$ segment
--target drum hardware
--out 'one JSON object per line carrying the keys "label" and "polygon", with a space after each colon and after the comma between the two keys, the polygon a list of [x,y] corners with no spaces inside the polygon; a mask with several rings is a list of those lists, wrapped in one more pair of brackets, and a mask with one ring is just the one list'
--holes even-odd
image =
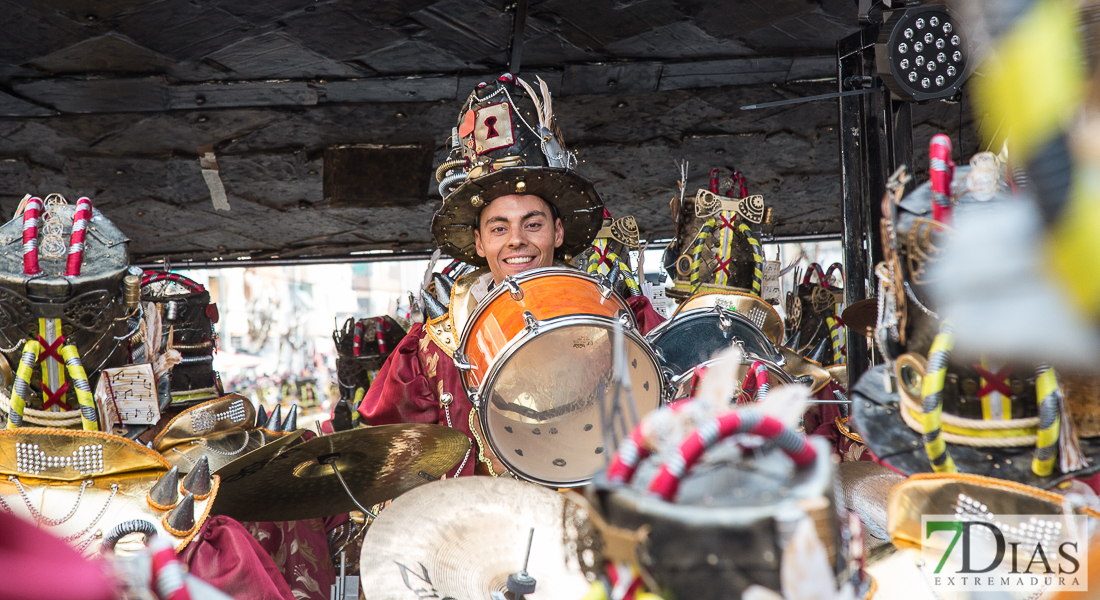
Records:
{"label": "drum hardware", "polygon": [[526,330],[530,333],[537,333],[539,328],[539,322],[530,311],[524,311],[522,315],[526,325]]}
{"label": "drum hardware", "polygon": [[[457,369],[461,371],[470,371],[476,369],[475,365],[470,364],[464,354],[456,350],[453,354],[453,361]],[[473,402],[473,398],[471,395],[471,402]]]}
{"label": "drum hardware", "polygon": [[502,283],[505,288],[509,291],[511,298],[517,302],[524,300],[524,292],[517,283],[514,277],[510,276],[504,279]]}
{"label": "drum hardware", "polygon": [[600,289],[600,294],[605,300],[610,297],[614,290],[612,281],[606,276],[601,274],[594,277]]}
{"label": "drum hardware", "polygon": [[340,564],[339,573],[334,584],[330,586],[330,600],[356,600],[359,596],[359,576],[355,575],[347,575],[346,570],[347,565],[345,552],[341,549],[340,556]]}
{"label": "drum hardware", "polygon": [[[527,594],[532,594],[535,592],[537,583],[536,579],[530,576],[527,570],[535,529],[533,526],[530,530],[524,562],[523,569],[519,572],[508,575],[507,584],[508,590],[514,594],[514,600],[524,600]],[[493,592],[493,599],[498,600],[497,596],[504,599],[504,595],[499,592]]]}

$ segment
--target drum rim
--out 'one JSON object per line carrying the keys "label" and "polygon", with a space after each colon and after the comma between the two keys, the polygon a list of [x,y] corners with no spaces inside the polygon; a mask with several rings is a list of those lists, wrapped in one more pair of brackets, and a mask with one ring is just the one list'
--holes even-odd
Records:
{"label": "drum rim", "polygon": [[[614,320],[607,317],[582,314],[578,315],[565,315],[541,321],[537,330],[526,329],[507,343],[490,366],[483,380],[481,389],[492,389],[503,368],[522,345],[535,336],[571,325],[585,325],[614,329]],[[478,420],[487,443],[500,461],[518,478],[537,484],[562,488],[568,488],[584,486],[591,482],[596,473],[586,478],[564,482],[545,480],[529,475],[517,469],[496,444],[488,422],[489,416],[487,401],[480,391],[467,383],[465,373],[463,373],[463,381],[469,398],[477,400],[472,403],[478,414]],[[636,327],[623,327],[624,337],[629,337],[641,347],[652,365],[657,378],[657,404],[654,410],[665,404],[666,400],[665,394],[666,384],[664,373],[656,354],[645,338],[638,332]],[[645,416],[639,413],[639,420]]]}
{"label": "drum rim", "polygon": [[763,358],[781,366],[786,362],[776,344],[756,325],[742,315],[719,306],[691,309],[681,313],[674,318],[661,323],[645,336],[648,343],[655,347],[661,338],[669,332],[674,324],[696,320],[711,315],[719,315],[724,311],[726,315],[731,317],[749,326],[758,333],[766,349],[770,352],[772,356]]}
{"label": "drum rim", "polygon": [[[749,365],[758,361],[764,363],[770,374],[774,374],[781,379],[782,385],[797,383],[780,365],[766,358],[747,352],[742,359],[741,365]],[[689,380],[694,373],[694,367],[682,373],[676,374],[668,379],[667,384],[669,392],[668,397],[664,402],[673,401],[672,397],[683,383],[684,381]],[[708,367],[718,363],[720,359],[712,358],[698,364],[696,367],[701,366]]]}
{"label": "drum rim", "polygon": [[[508,287],[501,283],[485,296],[467,318],[456,349],[462,357],[466,358],[466,350],[472,330],[472,326],[496,299],[508,292]],[[505,280],[512,280],[518,283],[543,276],[554,275],[563,275],[585,280],[600,286],[600,281],[585,272],[572,268],[557,266],[550,266],[533,269],[523,272],[518,275],[506,277]],[[637,323],[631,311],[627,310],[633,328],[637,328]],[[563,315],[566,316],[598,316],[587,313],[578,313],[574,315]],[[624,298],[619,298],[624,308],[630,309]],[[542,322],[548,322],[553,319],[562,317],[555,317]],[[611,294],[618,296],[615,292]]]}

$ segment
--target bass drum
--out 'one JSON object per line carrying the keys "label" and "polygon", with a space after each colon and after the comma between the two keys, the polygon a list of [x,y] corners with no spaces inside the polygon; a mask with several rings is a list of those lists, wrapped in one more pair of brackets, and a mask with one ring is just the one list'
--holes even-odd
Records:
{"label": "bass drum", "polygon": [[671,379],[691,371],[696,366],[709,360],[718,352],[736,343],[740,343],[745,353],[780,365],[784,364],[784,358],[777,346],[754,324],[738,312],[717,305],[710,308],[696,308],[682,311],[671,320],[661,324],[648,334],[647,338],[655,350],[667,377]]}
{"label": "bass drum", "polygon": [[580,271],[552,267],[533,270],[506,280],[482,301],[465,326],[455,358],[489,446],[498,459],[516,475],[530,481],[556,487],[584,486],[605,464],[614,448],[605,447],[603,420],[612,418],[609,405],[613,387],[613,338],[616,320],[623,325],[626,361],[634,399],[634,408],[623,405],[621,415],[614,415],[617,430],[630,432],[637,420],[660,405],[664,384],[656,356],[639,332],[629,306],[602,283]]}

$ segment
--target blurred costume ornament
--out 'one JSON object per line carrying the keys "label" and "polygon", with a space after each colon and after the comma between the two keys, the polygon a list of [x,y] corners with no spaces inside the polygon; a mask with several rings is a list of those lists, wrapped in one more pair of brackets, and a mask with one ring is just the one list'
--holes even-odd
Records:
{"label": "blurred costume ornament", "polygon": [[3,373],[15,373],[3,386],[11,391],[7,428],[14,428],[29,424],[59,427],[81,425],[84,430],[100,429],[99,417],[89,381],[101,368],[122,362],[125,348],[117,342],[127,337],[128,315],[134,316],[140,309],[120,302],[128,263],[127,238],[83,197],[73,207],[57,194],[42,199],[26,196],[15,219],[0,227],[0,240],[9,250],[0,254],[0,334],[10,353],[21,349],[12,366],[5,357]]}
{"label": "blurred costume ornament", "polygon": [[650,590],[678,598],[735,598],[755,584],[773,590],[790,590],[787,571],[804,571],[805,580],[840,592],[837,598],[851,597],[862,586],[859,557],[848,548],[848,524],[841,522],[837,508],[835,465],[824,440],[804,436],[793,428],[809,397],[806,388],[791,385],[750,407],[729,407],[740,392],[728,367],[741,361],[735,348],[724,357],[727,361],[710,369],[693,399],[667,406],[651,414],[621,442],[605,473],[598,475],[587,496],[602,517],[603,558],[614,563],[629,564],[641,572]]}
{"label": "blurred costume ornament", "polygon": [[142,301],[153,305],[160,317],[162,334],[159,346],[173,356],[168,372],[171,405],[190,406],[222,396],[220,382],[213,368],[213,356],[218,347],[215,326],[219,319],[218,306],[210,301],[210,295],[204,286],[182,275],[165,271],[144,271],[141,282]]}
{"label": "blurred costume ornament", "polygon": [[675,286],[668,292],[670,296],[684,298],[696,294],[716,291],[753,294],[759,298],[763,276],[763,258],[758,239],[752,227],[771,223],[771,210],[764,207],[763,195],[748,196],[744,175],[737,171],[728,181],[728,188],[724,194],[720,194],[719,171],[715,168],[711,173],[710,190],[699,190],[693,198],[685,198],[682,203],[674,201],[676,232],[675,240],[665,252],[664,264],[666,271],[674,276]]}
{"label": "blurred costume ornament", "polygon": [[[1028,572],[1042,573],[1042,564],[1060,559],[1056,547],[1059,533],[1078,541],[1073,543],[1079,550],[1089,543],[1088,533],[1084,531],[1070,533],[1063,530],[1074,525],[1063,516],[1072,515],[1100,518],[1096,496],[1088,489],[1075,488],[1067,482],[1056,493],[1002,479],[955,473],[917,474],[898,484],[890,492],[886,506],[889,536],[897,552],[887,557],[871,561],[867,569],[880,585],[880,598],[900,597],[926,599],[942,598],[943,588],[933,588],[934,574],[940,572],[935,563],[929,563],[927,556],[942,555],[951,536],[926,536],[923,517],[934,515],[953,515],[957,523],[997,524],[1001,538],[998,543],[1010,549],[1001,565],[992,564],[982,574],[997,578],[1008,577],[1020,587],[1002,595],[1007,598],[1050,598],[1042,578],[1016,578],[1012,573]],[[1016,528],[1001,524],[1014,516],[1030,517],[1026,527]],[[1036,543],[1045,537],[1049,554],[1036,553]],[[1077,576],[1086,579],[1093,573],[1085,567]],[[1034,560],[1036,566],[1024,568],[1025,557]],[[1016,566],[1011,559],[1018,551],[1019,557]],[[1069,597],[1085,597],[1090,594],[1070,594]]]}
{"label": "blurred costume ornament", "polygon": [[474,266],[486,266],[486,260],[476,254],[474,233],[481,209],[498,197],[513,194],[536,195],[551,204],[564,226],[564,241],[556,256],[567,261],[587,248],[600,230],[603,217],[603,204],[591,183],[576,173],[576,156],[566,150],[553,110],[551,96],[544,81],[537,79],[538,89],[508,73],[492,83],[480,83],[464,104],[456,127],[452,131],[448,159],[437,169],[436,176],[444,203],[432,219],[432,232],[443,253]]}
{"label": "blurred costume ornament", "polygon": [[[879,460],[905,474],[932,471],[944,473],[961,472],[997,477],[1045,488],[1068,478],[1100,470],[1100,439],[1081,438],[1071,415],[1100,402],[1096,385],[1067,389],[1061,377],[1048,364],[1001,363],[980,353],[954,355],[954,324],[941,319],[929,290],[942,271],[937,267],[955,230],[945,220],[995,219],[998,211],[1011,209],[1012,201],[990,202],[987,174],[971,178],[972,169],[1002,164],[996,156],[984,155],[973,162],[979,166],[954,169],[950,163],[932,166],[933,179],[902,198],[907,175],[902,169],[892,177],[883,201],[882,238],[885,261],[877,266],[880,306],[874,337],[881,354],[890,362],[870,369],[852,389],[853,419],[867,446]],[[945,135],[932,137],[933,158],[939,147],[951,148]],[[1010,186],[1003,171],[998,171],[997,193],[1004,194]],[[991,353],[997,351],[996,337],[984,343]],[[945,167],[952,178],[942,180],[936,170]],[[1017,314],[1010,318],[1027,320]]]}
{"label": "blurred costume ornament", "polygon": [[184,475],[191,472],[202,460],[206,459],[210,472],[214,472],[235,459],[296,430],[297,406],[293,405],[285,419],[281,418],[281,412],[277,407],[262,423],[250,400],[237,394],[230,395],[193,406],[179,413],[168,422],[152,442],[152,448],[161,454]]}
{"label": "blurred costume ornament", "polygon": [[0,431],[0,509],[34,522],[89,557],[125,542],[140,533],[148,539],[155,535],[162,537],[178,550],[190,541],[205,520],[218,490],[219,479],[208,471],[187,477],[180,477],[179,471],[153,450],[124,438],[100,432],[82,431],[73,432],[42,428]]}
{"label": "blurred costume ornament", "polygon": [[799,354],[812,353],[811,358],[823,366],[843,365],[846,361],[845,334],[838,307],[843,303],[843,287],[834,286],[833,272],[837,271],[843,279],[843,266],[839,263],[833,263],[826,272],[818,263],[811,263],[795,291],[786,293],[786,336],[788,340],[797,340],[799,348],[790,348]]}

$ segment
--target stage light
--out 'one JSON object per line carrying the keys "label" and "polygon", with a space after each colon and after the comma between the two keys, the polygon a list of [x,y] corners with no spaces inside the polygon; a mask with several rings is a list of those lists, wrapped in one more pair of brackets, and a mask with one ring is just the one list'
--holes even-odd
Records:
{"label": "stage light", "polygon": [[876,58],[878,74],[894,95],[904,100],[921,101],[954,96],[969,73],[968,64],[969,54],[964,31],[956,16],[943,5],[930,5],[889,11],[884,14],[885,22],[881,27],[876,46]]}

